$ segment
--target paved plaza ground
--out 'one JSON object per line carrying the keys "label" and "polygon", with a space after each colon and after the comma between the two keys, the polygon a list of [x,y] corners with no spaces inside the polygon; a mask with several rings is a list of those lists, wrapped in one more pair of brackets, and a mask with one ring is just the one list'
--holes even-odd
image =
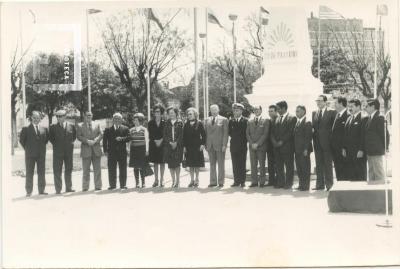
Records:
{"label": "paved plaza ground", "polygon": [[[170,174],[166,171],[166,189],[150,188],[154,177],[148,178],[146,189],[133,189],[134,181],[131,169],[128,170],[128,191],[118,190],[54,195],[53,177],[51,173],[46,174],[48,196],[37,196],[35,187],[33,197],[25,198],[23,177],[15,176],[3,180],[4,263],[5,267],[175,267],[208,266],[222,267],[229,266],[289,266],[368,265],[399,264],[400,243],[398,227],[387,229],[375,226],[385,220],[383,215],[329,213],[326,198],[328,192],[321,191],[308,193],[271,188],[251,189],[230,188],[231,179],[227,179],[224,188],[207,189],[209,181],[208,171],[201,172],[199,189],[188,189],[189,175],[183,170],[180,190],[171,190]],[[73,171],[73,185],[77,192],[81,190],[81,171]],[[104,188],[108,187],[107,170],[102,170]]]}

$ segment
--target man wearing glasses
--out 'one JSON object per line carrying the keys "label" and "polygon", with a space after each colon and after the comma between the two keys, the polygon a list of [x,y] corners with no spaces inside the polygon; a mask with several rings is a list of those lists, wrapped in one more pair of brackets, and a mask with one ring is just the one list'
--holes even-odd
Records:
{"label": "man wearing glasses", "polygon": [[53,168],[54,182],[56,194],[60,194],[62,189],[62,171],[63,163],[65,168],[64,172],[65,188],[66,192],[76,192],[72,188],[72,182],[71,178],[73,165],[73,156],[74,142],[76,139],[76,129],[74,125],[66,121],[66,110],[59,110],[56,113],[57,121],[58,122],[50,126],[49,133],[49,139],[52,144],[53,148]]}

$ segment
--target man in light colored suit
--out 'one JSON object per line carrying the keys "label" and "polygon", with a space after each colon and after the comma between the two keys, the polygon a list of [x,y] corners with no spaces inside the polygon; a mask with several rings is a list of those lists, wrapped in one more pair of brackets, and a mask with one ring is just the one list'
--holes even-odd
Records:
{"label": "man in light colored suit", "polygon": [[[255,117],[249,120],[246,132],[247,139],[249,144],[249,148],[251,168],[251,172],[252,182],[250,187],[258,187],[256,186],[264,187],[266,179],[266,171],[265,169],[266,155],[268,143],[269,127],[270,123],[268,119],[264,119],[261,115],[262,111],[262,106],[256,106],[252,109],[254,110]],[[258,179],[258,165],[260,168],[260,175]]]}
{"label": "man in light colored suit", "polygon": [[[219,114],[219,106],[215,104],[210,106],[211,116],[205,120],[206,142],[206,150],[208,151],[210,163],[210,183],[208,187],[213,187],[217,186],[222,187],[224,186],[225,170],[224,166],[225,160],[225,154],[227,146],[228,140],[228,119],[220,115]],[[218,181],[217,178],[216,167],[218,163]]]}
{"label": "man in light colored suit", "polygon": [[78,140],[82,142],[81,147],[82,167],[83,171],[82,186],[82,191],[88,191],[89,187],[90,179],[90,165],[93,165],[94,176],[95,190],[101,190],[102,186],[101,173],[101,162],[102,150],[100,144],[100,142],[103,136],[102,131],[99,125],[92,122],[93,114],[90,112],[85,112],[84,122],[79,125],[77,131],[77,136]]}

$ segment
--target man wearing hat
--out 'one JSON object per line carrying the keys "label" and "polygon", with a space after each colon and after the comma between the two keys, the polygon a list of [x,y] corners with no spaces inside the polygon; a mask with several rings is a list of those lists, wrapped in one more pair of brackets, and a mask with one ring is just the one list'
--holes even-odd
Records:
{"label": "man wearing hat", "polygon": [[129,139],[129,129],[122,124],[123,118],[120,113],[115,113],[113,116],[113,125],[110,127],[105,129],[103,139],[103,152],[107,155],[108,163],[109,190],[115,189],[116,187],[117,163],[119,168],[119,183],[121,189],[126,189],[127,171],[127,153],[126,144]]}
{"label": "man wearing hat", "polygon": [[229,120],[228,127],[228,133],[231,138],[230,141],[230,148],[231,156],[233,171],[234,183],[231,187],[240,186],[245,187],[246,171],[247,143],[246,135],[247,123],[247,119],[242,116],[244,108],[243,104],[237,103],[232,104],[233,113],[234,117]]}
{"label": "man wearing hat", "polygon": [[54,182],[56,193],[60,195],[62,188],[62,168],[64,163],[64,172],[65,188],[66,192],[75,192],[72,188],[72,182],[71,177],[73,165],[73,156],[74,142],[76,139],[76,129],[74,125],[66,121],[66,111],[62,109],[56,112],[55,114],[57,118],[57,123],[51,125],[49,131],[49,139],[52,144],[53,148],[53,168]]}

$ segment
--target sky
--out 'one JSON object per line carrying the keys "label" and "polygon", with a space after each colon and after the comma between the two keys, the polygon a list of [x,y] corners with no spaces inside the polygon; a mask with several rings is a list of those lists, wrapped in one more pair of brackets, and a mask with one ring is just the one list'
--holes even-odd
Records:
{"label": "sky", "polygon": [[[58,24],[74,24],[80,32],[80,39],[81,49],[86,52],[86,8],[92,8],[101,9],[101,13],[89,15],[89,38],[91,47],[102,48],[102,43],[99,29],[95,27],[96,22],[102,21],[109,16],[124,10],[142,7],[154,7],[156,14],[164,12],[165,8],[178,7],[188,8],[177,16],[175,23],[188,32],[189,36],[193,39],[193,2],[187,1],[181,1],[177,2],[169,1],[147,3],[143,2],[71,2],[65,3],[49,2],[7,3],[2,8],[2,20],[6,26],[7,45],[10,50],[15,49],[18,40],[22,24],[23,45],[25,49],[33,41],[30,52],[39,50],[63,53],[65,49],[72,45],[72,32],[43,30],[47,25]],[[294,1],[283,0],[277,1],[246,1],[246,5],[241,1],[208,1],[196,2],[198,13],[198,32],[205,32],[205,6],[209,7],[216,15],[223,26],[230,30],[232,24],[228,17],[229,14],[235,14],[239,17],[236,22],[237,28],[238,51],[244,46],[244,37],[248,34],[242,29],[246,23],[245,18],[253,13],[257,14],[260,6],[265,8],[282,5],[293,5]],[[385,32],[393,31],[393,20],[396,15],[394,1],[355,0],[351,1],[336,0],[326,1],[296,1],[296,5],[301,5],[308,15],[312,12],[318,17],[318,5],[325,5],[336,11],[347,18],[358,18],[363,20],[364,27],[374,27],[376,20],[376,5],[386,3],[389,7],[389,16],[383,18],[382,27]],[[209,57],[211,58],[222,53],[221,41],[226,44],[226,49],[232,49],[232,40],[230,35],[214,24],[208,24],[208,31]],[[189,64],[168,78],[172,87],[188,83],[194,72],[194,64]],[[194,57],[183,57],[180,61],[191,63]],[[201,46],[199,41],[199,59],[201,54]],[[21,16],[21,25],[19,20]]]}

